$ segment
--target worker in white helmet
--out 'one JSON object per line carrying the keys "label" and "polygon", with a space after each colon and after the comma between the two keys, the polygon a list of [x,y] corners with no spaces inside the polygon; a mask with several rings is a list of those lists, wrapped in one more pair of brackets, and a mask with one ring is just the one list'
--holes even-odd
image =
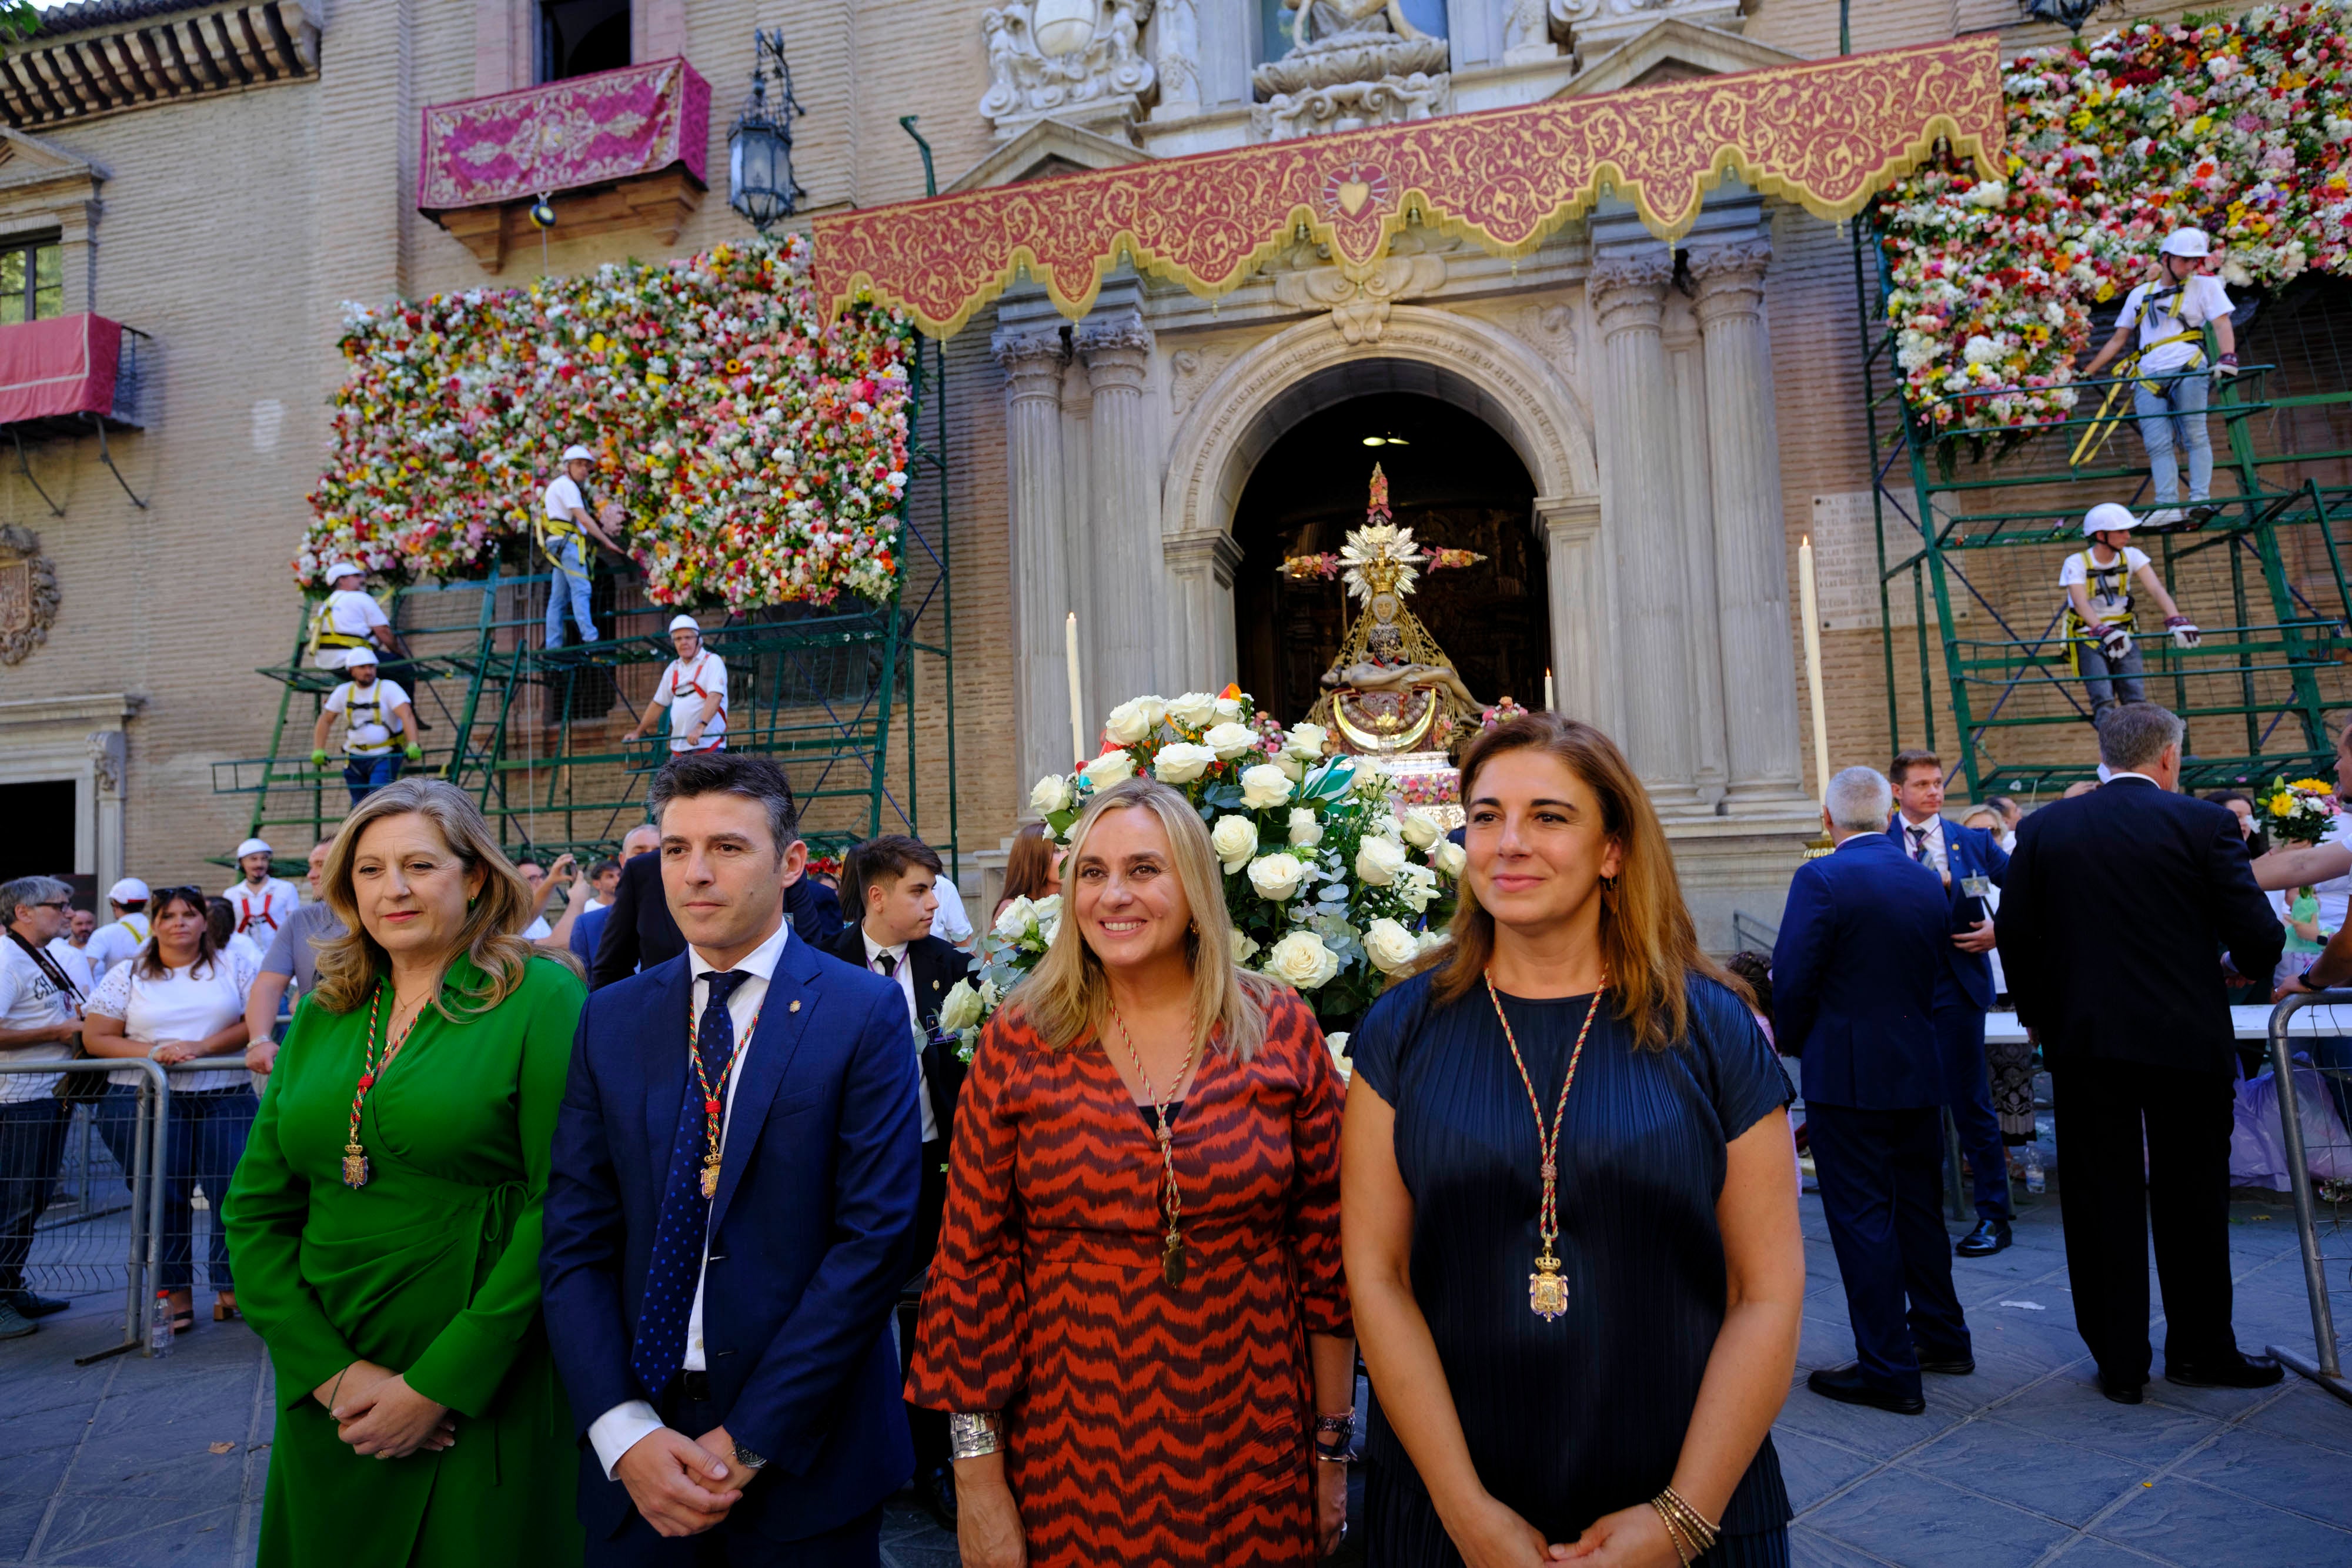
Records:
{"label": "worker in white helmet", "polygon": [[135,956],[152,934],[147,911],[152,891],[142,880],[126,876],[110,886],[107,896],[113,921],[94,932],[85,950],[92,974],[101,979],[116,966]]}
{"label": "worker in white helmet", "polygon": [[365,574],[358,565],[347,559],[331,562],[322,573],[330,592],[312,614],[310,642],[311,664],[317,668],[340,669],[347,667],[355,653],[396,652],[390,621],[382,606],[364,590]]}
{"label": "worker in white helmet", "polygon": [[410,695],[399,684],[379,674],[373,654],[363,654],[346,670],[351,678],[332,689],[315,721],[311,758],[314,768],[322,769],[328,765],[327,741],[337,716],[345,722],[345,782],[353,806],[399,778],[404,758],[412,765],[424,759]]}
{"label": "worker in white helmet", "polygon": [[541,547],[552,570],[547,608],[545,646],[551,650],[562,646],[564,640],[564,609],[567,599],[583,643],[597,640],[591,615],[590,576],[583,553],[583,534],[616,551],[622,547],[600,520],[588,510],[583,488],[594,466],[594,455],[584,446],[574,444],[563,452],[560,471],[544,490]]}
{"label": "worker in white helmet", "polygon": [[671,752],[723,749],[727,720],[727,668],[722,659],[703,646],[700,625],[690,614],[675,615],[668,629],[676,654],[656,686],[647,710],[623,739],[635,742],[651,727],[656,710],[667,710]]}
{"label": "worker in white helmet", "polygon": [[[2200,229],[2182,228],[2168,235],[2160,247],[2158,277],[2134,287],[2127,295],[2114,334],[2085,366],[2085,376],[2095,377],[2137,339],[2132,396],[2139,429],[2150,463],[2155,507],[2145,521],[2151,527],[2174,527],[2181,522],[2179,469],[2183,452],[2189,466],[2188,523],[2200,527],[2217,509],[2208,501],[2213,461],[2206,413],[2211,376],[2234,376],[2238,364],[2231,313],[2233,307],[2220,279],[2206,270],[2211,254],[2209,238]],[[2204,338],[2210,326],[2219,359],[2209,363]]]}
{"label": "worker in white helmet", "polygon": [[2143,656],[2137,643],[2135,583],[2162,612],[2165,627],[2180,649],[2196,648],[2201,637],[2199,628],[2181,614],[2143,551],[2129,546],[2129,534],[2140,521],[2124,506],[2104,502],[2089,509],[2083,523],[2087,548],[2069,555],[2062,568],[2059,582],[2065,596],[2064,630],[2074,673],[2083,679],[2093,704],[2093,719],[2118,703],[2144,701]]}
{"label": "worker in white helmet", "polygon": [[266,947],[299,902],[295,884],[271,874],[273,851],[267,841],[254,836],[241,842],[235,852],[241,877],[220,894],[229,903],[236,920],[235,930]]}

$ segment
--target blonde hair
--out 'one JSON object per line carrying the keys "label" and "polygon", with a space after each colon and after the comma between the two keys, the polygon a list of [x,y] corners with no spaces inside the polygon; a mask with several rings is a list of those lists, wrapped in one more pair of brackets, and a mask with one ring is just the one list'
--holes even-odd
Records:
{"label": "blonde hair", "polygon": [[1133,778],[1097,794],[1071,827],[1062,918],[1046,953],[1009,999],[1022,1019],[1037,1030],[1049,1050],[1064,1051],[1098,1030],[1108,1010],[1109,992],[1106,970],[1083,936],[1071,903],[1077,870],[1092,831],[1108,812],[1143,810],[1157,817],[1171,845],[1173,870],[1190,907],[1192,925],[1186,939],[1186,956],[1192,974],[1193,1046],[1213,1039],[1238,1061],[1248,1061],[1265,1039],[1266,1009],[1278,991],[1277,983],[1240,969],[1232,956],[1232,928],[1223,894],[1223,871],[1202,822],[1181,793],[1151,779]]}
{"label": "blonde hair", "polygon": [[531,920],[535,895],[499,848],[470,798],[441,779],[401,779],[373,793],[348,816],[333,842],[320,878],[325,901],[345,928],[342,935],[318,945],[316,997],[328,1010],[343,1014],[364,1005],[390,969],[389,955],[359,920],[352,875],[357,843],[368,826],[389,818],[415,813],[430,821],[465,870],[480,870],[485,875],[450,951],[464,954],[480,973],[484,983],[460,990],[465,1005],[453,1012],[442,995],[433,1004],[453,1021],[496,1008],[520,987],[533,956],[548,956],[578,972],[576,959],[550,953],[517,934]]}
{"label": "blonde hair", "polygon": [[[1704,954],[1682,896],[1670,848],[1645,790],[1622,751],[1595,727],[1548,712],[1533,712],[1499,726],[1474,741],[1461,762],[1459,795],[1467,805],[1479,772],[1498,756],[1519,750],[1538,750],[1560,761],[1600,800],[1604,835],[1621,852],[1618,875],[1601,883],[1599,942],[1618,1017],[1632,1025],[1638,1047],[1658,1051],[1684,1040],[1688,1028],[1688,977],[1695,974],[1719,982],[1753,1005],[1748,987]],[[1495,924],[1465,876],[1446,939],[1416,967],[1435,970],[1431,998],[1440,1007],[1459,999],[1480,983],[1494,950]]]}

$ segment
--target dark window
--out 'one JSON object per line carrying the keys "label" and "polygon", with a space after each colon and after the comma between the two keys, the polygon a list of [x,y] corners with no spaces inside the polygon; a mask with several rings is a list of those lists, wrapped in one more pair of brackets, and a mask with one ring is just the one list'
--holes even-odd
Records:
{"label": "dark window", "polygon": [[631,64],[631,22],[629,0],[541,0],[540,80],[553,81],[623,68]]}
{"label": "dark window", "polygon": [[0,785],[0,819],[8,821],[12,831],[0,837],[0,882],[34,874],[62,877],[73,856],[76,819],[76,786],[70,779]]}
{"label": "dark window", "polygon": [[57,238],[16,242],[0,248],[0,324],[16,324],[34,319],[55,318],[62,314],[62,279],[61,247]]}

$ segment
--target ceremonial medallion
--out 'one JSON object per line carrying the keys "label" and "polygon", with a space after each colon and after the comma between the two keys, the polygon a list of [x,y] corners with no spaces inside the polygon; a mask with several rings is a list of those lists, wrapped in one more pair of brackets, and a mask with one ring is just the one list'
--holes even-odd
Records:
{"label": "ceremonial medallion", "polygon": [[1567,1309],[1568,1286],[1565,1279],[1559,1274],[1559,1260],[1548,1250],[1537,1259],[1537,1270],[1528,1276],[1530,1310],[1549,1322],[1564,1314]]}

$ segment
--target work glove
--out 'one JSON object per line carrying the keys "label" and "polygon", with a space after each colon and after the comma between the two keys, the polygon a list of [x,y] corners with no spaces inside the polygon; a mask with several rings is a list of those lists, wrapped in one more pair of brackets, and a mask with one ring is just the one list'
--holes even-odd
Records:
{"label": "work glove", "polygon": [[2186,650],[2197,647],[2201,640],[2201,633],[2199,628],[2185,616],[2177,614],[2167,618],[2166,624],[2177,647]]}
{"label": "work glove", "polygon": [[2220,357],[2213,372],[2217,378],[2233,378],[2238,372],[2238,359],[2235,353],[2226,353]]}
{"label": "work glove", "polygon": [[417,743],[411,741],[404,747],[404,755],[407,761],[412,764],[421,763],[424,757],[423,749]]}
{"label": "work glove", "polygon": [[2132,635],[2128,630],[2119,625],[2103,625],[2099,630],[2099,642],[2102,651],[2108,659],[2116,661],[2129,655],[2134,646]]}
{"label": "work glove", "polygon": [[322,748],[313,749],[310,755],[310,760],[314,768],[323,768],[328,765],[329,754]]}

